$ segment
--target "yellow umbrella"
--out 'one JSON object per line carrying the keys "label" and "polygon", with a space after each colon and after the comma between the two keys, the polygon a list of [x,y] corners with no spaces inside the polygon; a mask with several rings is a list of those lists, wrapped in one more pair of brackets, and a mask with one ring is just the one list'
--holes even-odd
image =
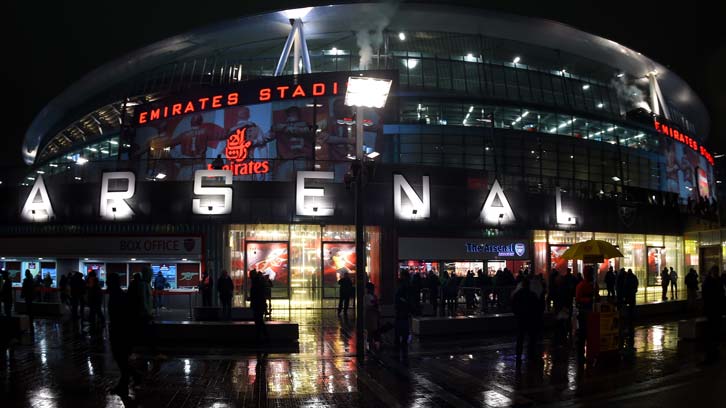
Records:
{"label": "yellow umbrella", "polygon": [[593,239],[574,244],[563,253],[562,257],[563,259],[582,260],[587,263],[600,263],[604,261],[604,259],[610,259],[619,257],[623,257],[623,254],[611,244],[606,241]]}

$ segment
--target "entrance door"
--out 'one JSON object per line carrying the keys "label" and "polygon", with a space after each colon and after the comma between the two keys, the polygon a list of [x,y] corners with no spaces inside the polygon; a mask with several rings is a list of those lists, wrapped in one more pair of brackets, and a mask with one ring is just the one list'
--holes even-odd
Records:
{"label": "entrance door", "polygon": [[721,263],[721,246],[713,246],[711,247],[700,247],[699,268],[699,274],[704,275],[715,265],[720,270],[719,266]]}

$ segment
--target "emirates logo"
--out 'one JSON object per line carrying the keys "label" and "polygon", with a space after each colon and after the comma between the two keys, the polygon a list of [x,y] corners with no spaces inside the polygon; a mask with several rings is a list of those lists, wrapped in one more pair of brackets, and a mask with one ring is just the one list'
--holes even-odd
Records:
{"label": "emirates logo", "polygon": [[247,158],[249,149],[252,143],[251,141],[246,140],[246,132],[247,128],[236,129],[236,132],[229,136],[225,150],[225,155],[229,161],[242,162]]}

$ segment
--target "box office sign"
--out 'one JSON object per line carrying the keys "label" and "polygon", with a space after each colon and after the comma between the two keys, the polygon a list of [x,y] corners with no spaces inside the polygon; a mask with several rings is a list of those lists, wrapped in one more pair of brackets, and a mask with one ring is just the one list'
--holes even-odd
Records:
{"label": "box office sign", "polygon": [[60,257],[97,256],[146,257],[196,257],[202,254],[202,237],[188,236],[150,236],[140,237],[132,236],[106,237],[102,236],[86,237],[74,237],[24,237],[0,238],[0,245],[3,249],[3,253],[12,256],[35,256],[39,255]]}
{"label": "box office sign", "polygon": [[399,241],[399,259],[463,260],[511,259],[516,260],[526,260],[531,259],[531,254],[529,241],[524,239],[498,240],[465,239],[453,238],[424,238],[402,237]]}

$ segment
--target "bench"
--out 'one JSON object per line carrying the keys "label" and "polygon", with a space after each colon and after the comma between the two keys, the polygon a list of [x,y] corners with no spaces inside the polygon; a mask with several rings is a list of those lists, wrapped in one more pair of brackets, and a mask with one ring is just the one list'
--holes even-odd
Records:
{"label": "bench", "polygon": [[[63,306],[61,303],[47,302],[32,302],[33,314],[35,316],[61,316],[63,313]],[[19,302],[15,302],[15,313],[20,314],[27,314],[26,302],[22,301],[17,301]]]}
{"label": "bench", "polygon": [[[229,321],[225,322],[213,321],[158,321],[154,323],[155,333],[159,341],[199,343],[206,345],[231,344],[256,344],[256,330],[254,322],[244,321]],[[269,321],[265,323],[270,342],[274,344],[297,344],[299,337],[299,324],[279,321]]]}
{"label": "bench", "polygon": [[[194,321],[218,321],[222,320],[221,315],[221,307],[194,307]],[[231,320],[236,321],[251,321],[255,319],[251,308],[243,308],[233,307],[231,310]]]}

